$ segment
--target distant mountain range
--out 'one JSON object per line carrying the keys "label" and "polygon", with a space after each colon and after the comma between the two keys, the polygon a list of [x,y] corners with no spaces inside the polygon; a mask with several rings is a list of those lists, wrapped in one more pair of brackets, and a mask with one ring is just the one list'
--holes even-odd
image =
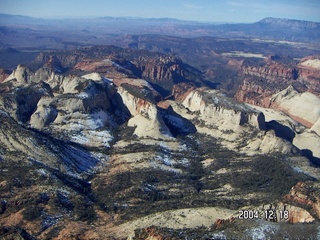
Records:
{"label": "distant mountain range", "polygon": [[[88,38],[88,35],[95,39],[98,36],[103,38],[108,34],[118,35],[125,34],[146,34],[169,35],[188,37],[194,37],[205,36],[231,38],[256,38],[270,40],[278,40],[302,42],[311,42],[316,43],[320,42],[320,23],[307,21],[276,18],[266,18],[254,23],[245,24],[241,23],[227,24],[205,23],[193,21],[187,21],[169,18],[147,18],[113,17],[105,17],[81,19],[43,19],[17,15],[0,14],[0,44],[8,44],[13,47],[11,39],[6,39],[11,30],[15,32],[15,36],[25,30],[29,30],[26,34],[32,30],[34,35],[40,34],[42,38],[47,36],[48,33],[57,32],[60,38],[65,35],[70,35],[66,39],[73,42],[83,42],[83,38]],[[94,40],[92,44],[97,44]],[[76,34],[77,36],[71,35]]]}
{"label": "distant mountain range", "polygon": [[306,28],[315,29],[320,27],[320,23],[318,22],[305,21],[301,20],[297,20],[278,18],[274,18],[268,17],[270,18],[265,18],[258,22],[260,24],[273,25],[284,26],[294,28]]}
{"label": "distant mountain range", "polygon": [[[49,23],[73,22],[92,21],[127,21],[131,21],[133,24],[139,22],[146,22],[169,23],[181,24],[200,25],[204,25],[204,23],[195,21],[187,20],[181,20],[173,18],[150,18],[128,17],[112,17],[108,16],[104,17],[88,18],[66,18],[62,19],[46,18],[36,18],[27,16],[19,15],[13,15],[0,13],[0,25],[17,24],[32,24],[36,23],[41,25],[45,25]],[[320,23],[316,22],[292,19],[278,18],[267,17],[255,23],[261,24],[293,27],[304,28],[316,28],[320,27]],[[224,24],[215,23],[205,23],[205,25],[226,25]],[[238,25],[242,23],[232,23],[232,25]]]}

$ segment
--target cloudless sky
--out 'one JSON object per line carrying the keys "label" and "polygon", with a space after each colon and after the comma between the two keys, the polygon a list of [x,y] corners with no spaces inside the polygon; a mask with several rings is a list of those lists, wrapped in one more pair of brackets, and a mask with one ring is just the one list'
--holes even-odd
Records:
{"label": "cloudless sky", "polygon": [[105,16],[122,17],[171,18],[175,18],[185,20],[191,20],[211,22],[255,22],[267,17],[274,17],[304,20],[320,22],[320,0],[217,0],[0,0],[0,13],[4,13],[11,14],[45,18],[67,18],[90,17],[101,17]]}

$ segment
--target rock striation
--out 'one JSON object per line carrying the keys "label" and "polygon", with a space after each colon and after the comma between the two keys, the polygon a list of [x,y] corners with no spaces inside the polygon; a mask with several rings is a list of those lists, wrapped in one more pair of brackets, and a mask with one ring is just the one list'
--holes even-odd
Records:
{"label": "rock striation", "polygon": [[226,98],[217,91],[203,91],[195,90],[190,93],[181,103],[188,109],[193,112],[199,111],[202,119],[206,119],[208,123],[215,123],[219,122],[223,125],[232,125],[236,128],[248,124],[260,130],[264,130],[265,126],[264,117],[262,113],[256,111],[245,105],[238,104]]}
{"label": "rock striation", "polygon": [[273,95],[270,99],[270,103],[269,104],[271,108],[279,109],[286,113],[290,116],[295,120],[310,128],[317,122],[320,117],[320,98],[313,94],[308,92],[299,93],[293,86],[289,86],[289,87],[278,93]]}
{"label": "rock striation", "polygon": [[[240,152],[251,155],[262,153],[263,154],[278,152],[291,154],[297,152],[297,149],[288,141],[276,136],[275,131],[267,131],[266,126],[265,117],[263,113],[245,104],[241,104],[227,97],[218,90],[211,90],[204,88],[199,88],[191,91],[187,94],[180,90],[172,93],[180,101],[180,105],[173,103],[172,106],[174,110],[182,116],[192,121],[196,127],[198,131],[223,139],[223,145],[230,149],[236,149]],[[176,85],[175,90],[180,89]],[[182,96],[177,93],[182,92]],[[247,136],[250,131],[250,137]]]}
{"label": "rock striation", "polygon": [[269,108],[273,108],[281,110],[288,114],[294,119],[306,126],[311,128],[315,122],[319,119],[318,98],[320,94],[319,89],[320,84],[319,80],[320,74],[319,67],[320,59],[316,56],[310,56],[302,59],[297,63],[289,62],[284,61],[281,57],[271,57],[267,59],[265,64],[258,66],[251,66],[243,63],[240,68],[241,72],[244,74],[245,78],[238,91],[235,96],[236,99],[241,102],[246,102],[258,106]]}
{"label": "rock striation", "polygon": [[[236,102],[218,90],[201,87],[189,76],[198,76],[195,71],[176,58],[160,54],[106,47],[94,47],[84,50],[75,50],[69,55],[65,53],[38,56],[39,69],[30,68],[20,65],[0,84],[0,216],[1,231],[24,229],[29,233],[40,238],[75,238],[79,236],[98,239],[122,237],[140,227],[148,227],[152,218],[156,227],[163,226],[163,221],[170,220],[165,227],[189,227],[201,231],[200,227],[205,220],[208,227],[216,222],[217,228],[237,224],[237,220],[229,216],[242,207],[266,204],[261,209],[268,209],[268,199],[278,200],[276,207],[280,209],[288,208],[291,213],[289,222],[308,222],[318,218],[318,188],[316,184],[307,182],[305,186],[295,186],[287,197],[280,199],[296,182],[317,179],[318,172],[294,145],[307,152],[312,150],[315,156],[317,145],[312,149],[303,147],[309,136],[316,136],[318,127],[317,112],[310,113],[306,120],[315,122],[310,131],[283,113],[281,122],[266,120],[266,116],[270,117],[271,112],[257,110],[247,104]],[[291,104],[302,100],[316,102],[311,93],[300,93],[293,87],[267,96],[270,106],[286,108]],[[161,94],[161,83],[173,84],[180,81],[184,81],[167,89],[168,97]],[[158,237],[151,227],[144,237]],[[288,108],[288,112],[303,115],[305,111]],[[281,71],[275,78],[281,75],[286,79],[287,74]],[[214,208],[203,208],[215,204]],[[248,222],[250,229],[255,226]],[[266,81],[276,81],[271,78]]]}
{"label": "rock striation", "polygon": [[[285,203],[289,203],[307,210],[315,221],[315,219],[320,219],[320,208],[319,183],[315,182],[311,182],[305,183],[299,182],[293,187],[292,188],[288,194],[284,196],[282,201]],[[299,216],[292,216],[292,218],[288,220],[291,222],[303,222],[297,217]]]}

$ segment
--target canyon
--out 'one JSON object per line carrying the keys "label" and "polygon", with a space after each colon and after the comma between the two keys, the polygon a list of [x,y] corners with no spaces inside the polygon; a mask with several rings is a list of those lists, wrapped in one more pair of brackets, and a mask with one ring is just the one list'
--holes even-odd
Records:
{"label": "canyon", "polygon": [[[218,31],[221,26],[207,30],[208,35],[186,39],[179,35],[119,35],[108,38],[109,45],[80,45],[75,48],[63,47],[43,51],[42,46],[30,54],[16,44],[19,50],[9,49],[0,52],[1,62],[7,54],[25,57],[29,61],[11,60],[16,64],[0,64],[0,199],[0,236],[6,239],[150,239],[193,238],[200,239],[253,238],[257,236],[282,239],[289,232],[296,238],[303,238],[305,233],[314,238],[319,236],[320,120],[320,48],[306,37],[300,42],[280,43],[274,35],[258,41],[254,38],[242,39],[230,37],[233,33],[224,33],[230,38],[212,37],[209,33]],[[253,29],[262,25],[313,29],[316,38],[318,25],[269,18],[253,24],[252,36],[257,36]],[[240,219],[241,211],[259,212],[259,217]],[[200,26],[188,27],[189,34]],[[270,210],[276,217],[265,217]],[[5,42],[8,36],[4,33],[0,40]],[[180,33],[187,28],[179,25]],[[225,26],[230,29],[244,26]],[[87,41],[80,37],[78,44]]]}

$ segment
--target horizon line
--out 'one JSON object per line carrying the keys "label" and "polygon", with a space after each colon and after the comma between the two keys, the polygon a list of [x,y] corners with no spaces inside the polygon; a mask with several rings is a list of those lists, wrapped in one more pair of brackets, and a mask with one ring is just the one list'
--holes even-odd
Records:
{"label": "horizon line", "polygon": [[213,24],[245,24],[256,23],[265,19],[276,19],[289,20],[296,21],[309,22],[320,23],[320,22],[307,20],[288,18],[270,17],[266,17],[259,19],[261,20],[250,22],[232,22],[220,21],[222,22],[216,21],[208,21],[190,20],[168,17],[149,17],[127,16],[88,16],[81,16],[73,17],[69,16],[51,17],[38,17],[25,15],[17,14],[12,14],[0,12],[0,15],[5,15],[9,16],[22,17],[35,19],[44,20],[72,20],[91,19],[112,18],[116,19],[117,18],[124,19],[145,20],[172,20],[186,22],[200,23]]}

